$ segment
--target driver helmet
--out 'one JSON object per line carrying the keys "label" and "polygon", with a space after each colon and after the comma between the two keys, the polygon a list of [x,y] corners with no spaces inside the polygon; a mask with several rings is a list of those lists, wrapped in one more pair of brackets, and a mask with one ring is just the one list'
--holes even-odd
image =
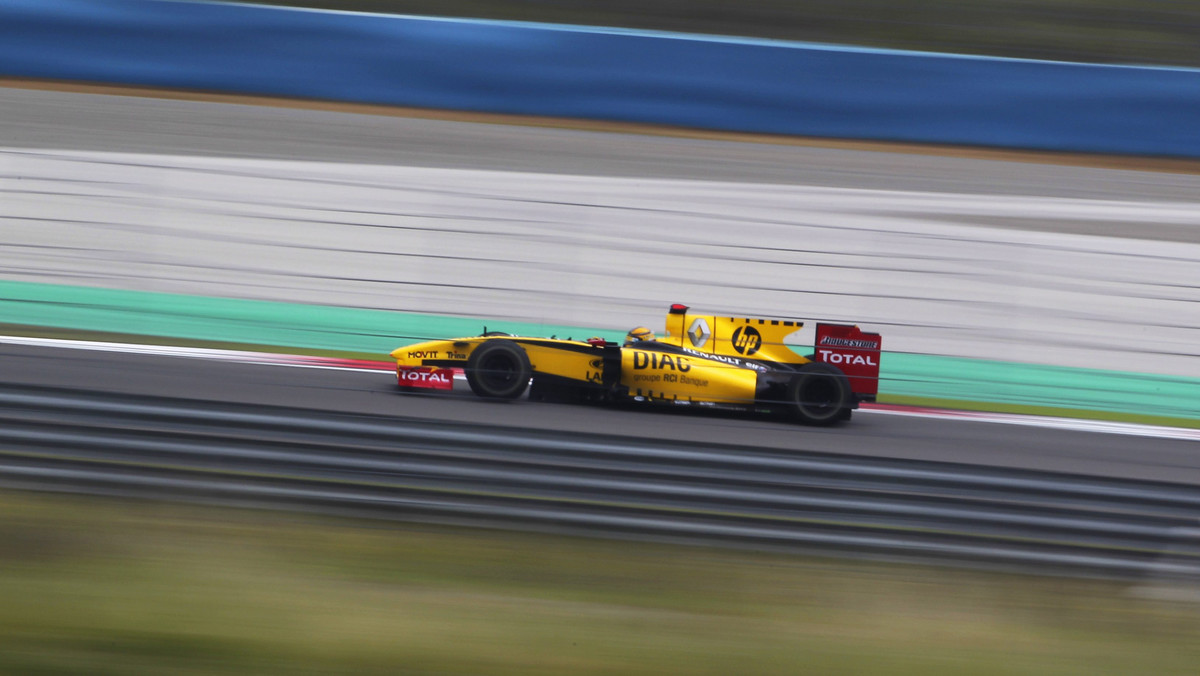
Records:
{"label": "driver helmet", "polygon": [[626,345],[639,342],[649,342],[657,340],[654,334],[650,329],[640,326],[628,331],[626,338]]}

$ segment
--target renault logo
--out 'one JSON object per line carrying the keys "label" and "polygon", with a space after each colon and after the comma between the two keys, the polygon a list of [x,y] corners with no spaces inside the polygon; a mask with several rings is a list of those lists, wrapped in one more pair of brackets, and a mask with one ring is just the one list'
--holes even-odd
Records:
{"label": "renault logo", "polygon": [[702,317],[697,317],[690,326],[687,332],[688,337],[692,345],[697,348],[702,348],[707,342],[711,334],[711,332],[706,320]]}

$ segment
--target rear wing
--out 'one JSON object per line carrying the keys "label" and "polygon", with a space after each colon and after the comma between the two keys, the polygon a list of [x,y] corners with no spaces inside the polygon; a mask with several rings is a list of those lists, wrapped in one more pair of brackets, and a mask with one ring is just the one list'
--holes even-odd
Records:
{"label": "rear wing", "polygon": [[865,333],[855,325],[826,324],[817,324],[814,360],[831,364],[842,370],[850,380],[851,388],[863,401],[874,401],[878,393],[878,383],[880,371],[881,337],[879,333]]}

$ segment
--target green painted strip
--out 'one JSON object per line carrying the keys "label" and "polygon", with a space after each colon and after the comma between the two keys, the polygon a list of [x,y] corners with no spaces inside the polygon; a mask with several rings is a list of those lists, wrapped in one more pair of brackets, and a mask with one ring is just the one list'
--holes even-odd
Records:
{"label": "green painted strip", "polygon": [[[175,342],[199,342],[371,355],[384,359],[394,347],[421,340],[477,335],[484,329],[484,320],[391,311],[244,300],[9,281],[0,281],[0,324],[163,338]],[[882,399],[964,401],[1003,409],[1017,406],[1060,411],[1079,410],[1200,420],[1200,379],[891,352],[883,354]],[[623,338],[622,334],[611,330],[513,322],[486,321],[489,329],[534,336]]]}
{"label": "green painted strip", "polygon": [[[367,309],[272,302],[22,282],[0,281],[0,323],[77,329],[97,332],[132,334],[231,343],[379,354],[383,359],[395,347],[420,340],[479,335],[484,327],[484,320]],[[623,333],[575,327],[498,321],[488,323],[489,329],[534,336],[588,337],[598,336],[613,340],[621,338]]]}
{"label": "green painted strip", "polygon": [[[931,400],[963,400],[1059,410],[1078,409],[1115,412],[1174,418],[1200,419],[1200,379],[1150,374],[913,354],[886,353],[882,362],[881,393]],[[1009,410],[994,406],[992,410]]]}

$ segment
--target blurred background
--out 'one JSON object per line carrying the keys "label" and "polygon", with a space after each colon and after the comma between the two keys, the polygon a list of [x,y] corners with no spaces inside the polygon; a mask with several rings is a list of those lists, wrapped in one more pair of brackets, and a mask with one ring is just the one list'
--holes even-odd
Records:
{"label": "blurred background", "polygon": [[899,2],[884,0],[746,0],[738,3],[719,0],[507,0],[268,0],[263,3],[354,11],[558,23],[742,36],[895,49],[1082,62],[1200,66],[1200,6],[1186,0],[1148,0],[1142,3],[1117,0],[946,0]]}
{"label": "blurred background", "polygon": [[[1197,167],[1200,4],[1189,2],[994,2],[346,1],[268,3],[334,10],[596,26],[822,43],[778,48],[807,60],[748,73],[739,44],[685,40],[610,43],[589,33],[437,21],[414,28],[369,17],[253,11],[211,23],[208,3],[0,1],[0,673],[716,674],[1188,674],[1200,663],[1200,314],[1200,171]],[[400,396],[385,354],[407,341],[500,331],[617,338],[638,323],[658,328],[671,301],[714,312],[857,322],[884,335],[883,405],[859,411],[847,426],[813,429],[774,419],[477,400],[466,394]],[[740,134],[741,115],[803,121],[812,110],[833,125],[821,133]],[[1057,61],[1074,65],[870,54],[834,45]],[[896,128],[928,116],[937,132],[969,141],[918,144]],[[657,119],[632,120],[612,102],[641,96]],[[595,67],[630,60],[638,86]],[[868,139],[835,127],[865,120],[886,130]],[[526,96],[534,112],[504,107]],[[1168,66],[1102,70],[1094,64]],[[886,89],[903,108],[877,104]]]}

